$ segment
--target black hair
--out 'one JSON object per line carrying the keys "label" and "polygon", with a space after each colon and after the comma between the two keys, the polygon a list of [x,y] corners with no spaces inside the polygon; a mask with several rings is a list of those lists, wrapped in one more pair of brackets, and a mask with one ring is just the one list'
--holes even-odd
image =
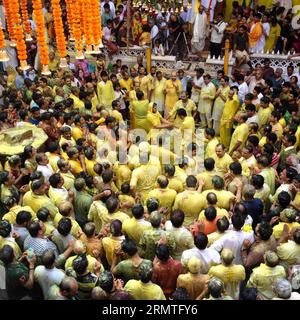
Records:
{"label": "black hair", "polygon": [[203,234],[205,233],[200,232],[195,238],[194,241],[195,245],[198,249],[202,250],[206,248],[208,243],[208,239],[207,235]]}
{"label": "black hair", "polygon": [[135,243],[132,239],[128,238],[127,238],[122,242],[121,246],[123,251],[131,257],[135,255],[138,252],[137,247]]}
{"label": "black hair", "polygon": [[208,171],[213,171],[213,170],[215,166],[215,160],[212,158],[206,158],[204,161],[204,168]]}
{"label": "black hair", "polygon": [[243,217],[239,214],[235,213],[235,215],[234,213],[231,219],[233,227],[238,231],[241,230],[244,225],[245,222]]}
{"label": "black hair", "polygon": [[171,211],[170,220],[171,222],[174,227],[177,228],[181,227],[184,221],[185,217],[185,215],[183,211],[179,209],[178,209]]}
{"label": "black hair", "polygon": [[67,236],[70,232],[72,227],[72,223],[70,219],[71,218],[64,217],[59,221],[57,229],[59,233],[63,236]]}
{"label": "black hair", "polygon": [[41,229],[41,227],[39,221],[33,221],[29,224],[28,229],[29,233],[33,238],[37,237],[38,233]]}
{"label": "black hair", "polygon": [[212,206],[209,206],[209,207],[205,209],[204,214],[205,216],[208,221],[212,221],[216,218],[217,214],[216,208]]}
{"label": "black hair", "polygon": [[116,197],[112,196],[110,196],[106,201],[106,206],[109,213],[114,213],[118,207],[119,203],[119,201]]}
{"label": "black hair", "polygon": [[195,188],[197,185],[197,180],[195,176],[191,175],[189,175],[186,179],[186,184],[188,188]]}
{"label": "black hair", "polygon": [[50,212],[46,207],[42,207],[37,211],[37,215],[36,213],[38,219],[43,222],[46,222],[50,214]]}
{"label": "black hair", "polygon": [[27,211],[23,210],[22,210],[18,212],[16,218],[16,222],[18,225],[22,225],[22,224],[30,221],[32,217],[31,213]]}
{"label": "black hair", "polygon": [[241,175],[242,171],[242,167],[239,161],[234,161],[236,162],[232,162],[229,166],[229,168],[233,173],[233,174],[237,175]]}
{"label": "black hair", "polygon": [[144,206],[143,208],[142,204],[135,204],[132,209],[132,215],[137,219],[141,219],[143,217],[144,213]]}
{"label": "black hair", "polygon": [[156,255],[158,259],[164,262],[168,261],[168,260],[170,256],[170,254],[169,249],[167,245],[162,245],[162,244],[158,246],[157,245],[156,251]]}
{"label": "black hair", "polygon": [[280,206],[284,208],[287,208],[289,205],[292,199],[291,198],[291,197],[288,192],[284,191],[281,191],[278,195],[278,196],[277,200]]}

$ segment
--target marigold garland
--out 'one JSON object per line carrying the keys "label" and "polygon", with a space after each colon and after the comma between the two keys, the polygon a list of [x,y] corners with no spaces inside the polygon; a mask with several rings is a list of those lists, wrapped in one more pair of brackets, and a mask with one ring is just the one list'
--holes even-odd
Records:
{"label": "marigold garland", "polygon": [[99,46],[101,43],[102,45],[102,36],[101,19],[101,15],[100,2],[97,0],[91,0],[91,10],[93,13],[92,29],[93,39],[94,45]]}
{"label": "marigold garland", "polygon": [[3,0],[3,5],[5,10],[6,22],[10,40],[13,41],[15,40],[14,35],[13,21],[12,21],[10,9],[9,2],[10,4],[9,0]]}
{"label": "marigold garland", "polygon": [[31,33],[31,25],[29,19],[29,17],[27,9],[27,0],[21,0],[20,2],[22,17],[23,22],[24,26],[24,29],[27,35],[30,35]]}
{"label": "marigold garland", "polygon": [[82,52],[83,46],[82,38],[81,19],[80,8],[80,4],[79,0],[73,0],[72,5],[73,21],[74,21],[73,25],[73,29],[75,41],[75,46],[77,53],[80,52]]}
{"label": "marigold garland", "polygon": [[68,25],[69,29],[69,35],[70,39],[73,39],[74,35],[73,26],[74,26],[73,11],[73,1],[71,0],[66,0],[67,18]]}
{"label": "marigold garland", "polygon": [[39,49],[40,61],[43,66],[45,66],[49,64],[49,57],[48,46],[46,41],[45,32],[46,32],[45,27],[44,17],[42,9],[42,4],[41,0],[32,0],[32,1],[34,12],[35,21],[36,25],[37,41]]}
{"label": "marigold garland", "polygon": [[52,7],[54,22],[54,26],[55,30],[57,47],[60,58],[65,58],[67,53],[66,48],[66,42],[63,25],[62,20],[62,13],[60,5],[60,0],[52,0]]}
{"label": "marigold garland", "polygon": [[90,47],[93,43],[93,29],[92,31],[93,20],[92,18],[94,13],[92,11],[91,0],[86,0],[82,2],[83,22],[84,34],[87,47]]}
{"label": "marigold garland", "polygon": [[6,46],[5,35],[4,37],[3,27],[0,21],[0,49],[4,49]]}
{"label": "marigold garland", "polygon": [[13,24],[13,31],[16,42],[17,48],[18,57],[20,61],[23,65],[27,58],[27,50],[24,38],[23,28],[22,25],[22,21],[19,12],[20,7],[19,6],[18,0],[9,0],[9,8],[11,16],[11,20]]}

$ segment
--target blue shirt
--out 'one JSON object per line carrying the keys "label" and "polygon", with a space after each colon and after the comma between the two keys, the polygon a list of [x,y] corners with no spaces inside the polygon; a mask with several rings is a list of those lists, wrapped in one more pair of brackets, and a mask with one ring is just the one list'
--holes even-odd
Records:
{"label": "blue shirt", "polygon": [[245,200],[241,203],[243,203],[247,211],[248,215],[249,215],[252,217],[253,221],[252,226],[253,230],[255,229],[256,225],[260,222],[263,211],[264,206],[262,201],[260,199],[256,198],[252,199],[254,200],[247,201]]}

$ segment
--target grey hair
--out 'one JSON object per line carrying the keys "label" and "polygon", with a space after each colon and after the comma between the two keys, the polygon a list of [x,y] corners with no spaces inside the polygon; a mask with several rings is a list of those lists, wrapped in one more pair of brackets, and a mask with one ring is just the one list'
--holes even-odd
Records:
{"label": "grey hair", "polygon": [[273,286],[273,289],[275,293],[279,298],[286,299],[290,298],[292,292],[292,288],[291,283],[287,280],[282,278],[277,280],[276,281]]}

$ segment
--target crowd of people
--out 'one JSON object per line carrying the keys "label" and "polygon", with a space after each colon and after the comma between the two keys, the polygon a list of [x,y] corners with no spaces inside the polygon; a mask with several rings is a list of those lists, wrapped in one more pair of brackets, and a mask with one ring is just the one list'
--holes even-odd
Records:
{"label": "crowd of people", "polygon": [[[48,139],[38,150],[26,142],[27,135],[22,142],[24,153],[1,157],[0,188],[0,299],[91,300],[300,300],[300,144],[299,91],[300,71],[288,66],[287,70],[273,69],[267,58],[262,65],[249,65],[251,73],[237,67],[234,74],[228,76],[220,69],[215,78],[198,67],[194,78],[186,76],[184,70],[173,71],[169,78],[153,65],[148,74],[142,57],[137,57],[137,64],[130,68],[119,60],[108,64],[100,54],[94,66],[87,60],[67,60],[68,68],[61,69],[53,53],[50,64],[51,76],[45,76],[35,69],[26,72],[9,67],[1,74],[0,131],[2,135],[14,128],[26,133],[34,127],[42,128]],[[102,4],[106,15],[112,1]],[[109,25],[109,18],[101,20]]]}

